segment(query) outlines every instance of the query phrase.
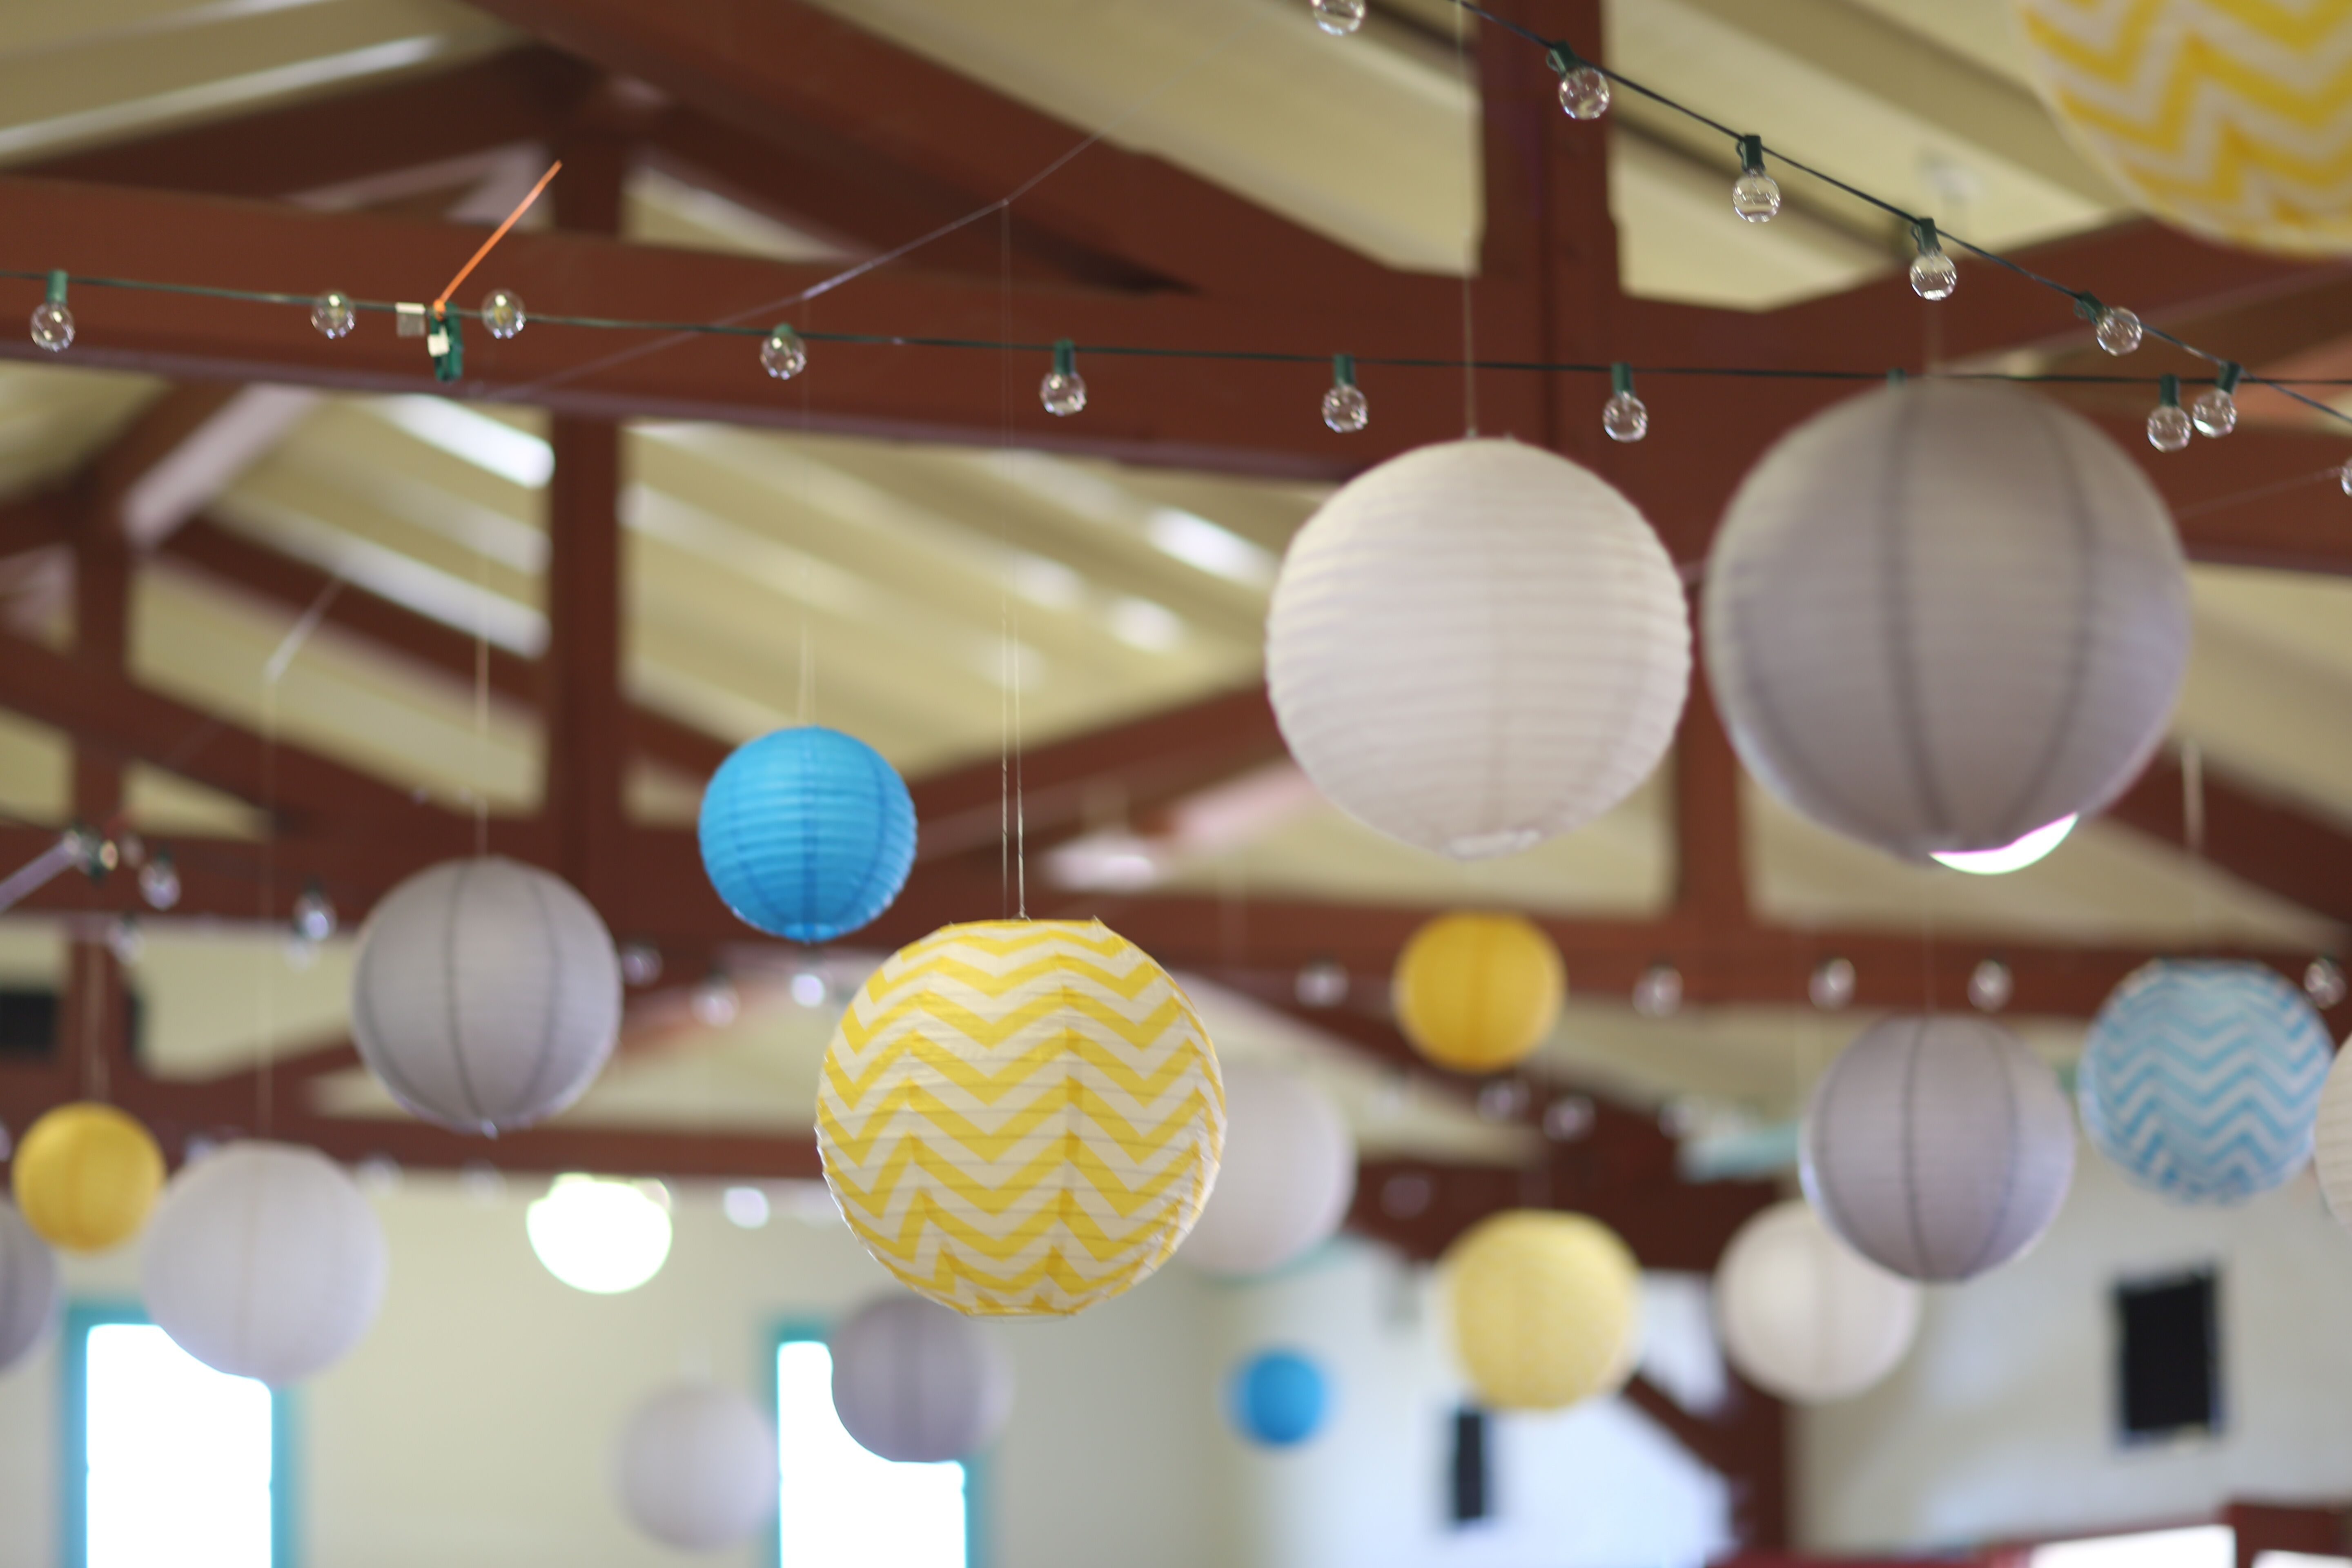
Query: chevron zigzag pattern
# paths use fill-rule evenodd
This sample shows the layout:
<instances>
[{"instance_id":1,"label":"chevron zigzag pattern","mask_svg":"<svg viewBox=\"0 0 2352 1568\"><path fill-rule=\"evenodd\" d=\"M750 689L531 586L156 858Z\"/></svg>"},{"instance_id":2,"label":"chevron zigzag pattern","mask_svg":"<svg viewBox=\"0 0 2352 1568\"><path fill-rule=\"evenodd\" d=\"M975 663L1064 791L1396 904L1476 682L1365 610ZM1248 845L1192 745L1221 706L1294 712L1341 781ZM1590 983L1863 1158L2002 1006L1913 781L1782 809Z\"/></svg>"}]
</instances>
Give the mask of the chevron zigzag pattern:
<instances>
[{"instance_id":1,"label":"chevron zigzag pattern","mask_svg":"<svg viewBox=\"0 0 2352 1568\"><path fill-rule=\"evenodd\" d=\"M892 955L853 997L825 1054L816 1129L827 1182L845 1218L870 1253L911 1289L976 1316L1069 1314L1121 1293L1157 1269L1191 1229L1214 1182L1225 1129L1223 1086L1212 1043L1184 994L1153 959L1098 922L1016 921L949 926Z\"/></svg>"},{"instance_id":2,"label":"chevron zigzag pattern","mask_svg":"<svg viewBox=\"0 0 2352 1568\"><path fill-rule=\"evenodd\" d=\"M2084 1125L2095 1146L2135 1182L2183 1203L2232 1203L2276 1187L2291 1178L2311 1156L2320 1094L2334 1056L2326 1028L2298 989L2263 965L2234 961L2158 961L2137 971L2111 995L2090 1030L2077 1079Z\"/></svg>"},{"instance_id":3,"label":"chevron zigzag pattern","mask_svg":"<svg viewBox=\"0 0 2352 1568\"><path fill-rule=\"evenodd\" d=\"M2147 210L2194 231L2243 246L2299 255L2352 251L2352 0L2015 0L2033 73L2047 107L2088 157Z\"/></svg>"}]
</instances>

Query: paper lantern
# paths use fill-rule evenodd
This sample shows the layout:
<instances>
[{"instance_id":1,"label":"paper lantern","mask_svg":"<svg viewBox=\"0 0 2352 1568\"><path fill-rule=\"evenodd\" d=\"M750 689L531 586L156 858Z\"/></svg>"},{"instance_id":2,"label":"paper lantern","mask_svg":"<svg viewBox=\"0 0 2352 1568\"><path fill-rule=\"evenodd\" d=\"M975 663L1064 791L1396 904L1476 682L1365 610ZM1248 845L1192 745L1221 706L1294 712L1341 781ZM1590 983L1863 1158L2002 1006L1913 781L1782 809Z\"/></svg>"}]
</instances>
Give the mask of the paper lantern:
<instances>
[{"instance_id":1,"label":"paper lantern","mask_svg":"<svg viewBox=\"0 0 2352 1568\"><path fill-rule=\"evenodd\" d=\"M2283 1184L2311 1158L2321 1093L2335 1052L2326 1026L2298 988L2263 965L2246 962L2158 960L2136 971L2107 998L2086 1037L2076 1080L2083 1123L2095 1146L2134 1182L2180 1203L2233 1203Z\"/></svg>"},{"instance_id":2,"label":"paper lantern","mask_svg":"<svg viewBox=\"0 0 2352 1568\"><path fill-rule=\"evenodd\" d=\"M2347 1074L2345 1064L2352 1058L2352 1051L2339 1051L2327 1075L2321 1096L2315 1129L2315 1169L2323 1194L2330 1212L2340 1224L2352 1230L2352 1074Z\"/></svg>"},{"instance_id":3,"label":"paper lantern","mask_svg":"<svg viewBox=\"0 0 2352 1568\"><path fill-rule=\"evenodd\" d=\"M2335 4L2250 5L2232 0L2016 0L2029 69L2053 117L2087 157L2138 205L2169 222L2227 243L2294 256L2352 252L2352 11Z\"/></svg>"},{"instance_id":4,"label":"paper lantern","mask_svg":"<svg viewBox=\"0 0 2352 1568\"><path fill-rule=\"evenodd\" d=\"M807 943L825 942L870 922L895 900L914 861L917 828L912 799L898 774L867 744L837 731L813 725L778 731L748 742L726 758L705 789L698 830L705 868L720 898L741 920L769 933Z\"/></svg>"},{"instance_id":5,"label":"paper lantern","mask_svg":"<svg viewBox=\"0 0 2352 1568\"><path fill-rule=\"evenodd\" d=\"M299 1382L342 1360L364 1338L381 1307L388 1275L388 1247L373 1210L347 1173L313 1148L248 1140L230 1144L183 1168L168 1188L144 1243L141 1279L149 1314L184 1352L217 1371L279 1385Z\"/></svg>"},{"instance_id":6,"label":"paper lantern","mask_svg":"<svg viewBox=\"0 0 2352 1568\"><path fill-rule=\"evenodd\" d=\"M748 1542L774 1513L779 1500L778 1442L773 1426L754 1403L735 1390L689 1384L659 1393L636 1408L625 1428L616 1459L617 1493L624 1510L637 1529L659 1542L691 1551L713 1551Z\"/></svg>"},{"instance_id":7,"label":"paper lantern","mask_svg":"<svg viewBox=\"0 0 2352 1568\"><path fill-rule=\"evenodd\" d=\"M1727 1249L1713 1279L1715 1313L1727 1356L1746 1379L1783 1399L1809 1405L1848 1398L1878 1383L1903 1359L1916 1336L1920 1312L1920 1288L1869 1262L1833 1237L1805 1203L1792 1200L1764 1210L1743 1226Z\"/></svg>"},{"instance_id":8,"label":"paper lantern","mask_svg":"<svg viewBox=\"0 0 2352 1568\"><path fill-rule=\"evenodd\" d=\"M1356 1151L1352 1134L1339 1107L1320 1089L1297 1074L1257 1063L1238 1063L1223 1068L1226 1124L1222 1157L1214 1187L1180 1253L1185 1262L1216 1275L1246 1276L1268 1272L1298 1258L1336 1233L1346 1215L1356 1183Z\"/></svg>"},{"instance_id":9,"label":"paper lantern","mask_svg":"<svg viewBox=\"0 0 2352 1568\"><path fill-rule=\"evenodd\" d=\"M444 862L407 879L382 900L362 931L352 985L352 1029L359 1055L389 1092L415 1115L451 1130L488 1134L528 1126L560 1112L586 1090L618 1041L622 982L614 944L596 910L561 878L499 857Z\"/></svg>"},{"instance_id":10,"label":"paper lantern","mask_svg":"<svg viewBox=\"0 0 2352 1568\"><path fill-rule=\"evenodd\" d=\"M1906 1279L1937 1281L1968 1279L2012 1259L2033 1245L2056 1217L2072 1181L2074 1157L2074 1123L2054 1073L2013 1033L1981 1016L1937 1016L1888 1017L1867 1029L1841 1054L1814 1089L1801 1136L1801 1174L1805 1194L1828 1230L1869 1260Z\"/></svg>"},{"instance_id":11,"label":"paper lantern","mask_svg":"<svg viewBox=\"0 0 2352 1568\"><path fill-rule=\"evenodd\" d=\"M1489 1216L1450 1245L1440 1263L1455 1352L1480 1403L1496 1410L1554 1410L1617 1391L1632 1374L1640 1349L1640 1278L1633 1257L1612 1230L1584 1215L1520 1209Z\"/></svg>"},{"instance_id":12,"label":"paper lantern","mask_svg":"<svg viewBox=\"0 0 2352 1568\"><path fill-rule=\"evenodd\" d=\"M24 1359L45 1337L57 1317L61 1298L60 1276L56 1258L14 1205L0 1201L0 1372Z\"/></svg>"},{"instance_id":13,"label":"paper lantern","mask_svg":"<svg viewBox=\"0 0 2352 1568\"><path fill-rule=\"evenodd\" d=\"M135 1118L110 1105L85 1100L59 1107L37 1119L16 1150L11 1169L14 1195L24 1218L37 1235L58 1248L80 1254L110 1250L136 1235L151 1212L166 1176L163 1156L152 1135Z\"/></svg>"},{"instance_id":14,"label":"paper lantern","mask_svg":"<svg viewBox=\"0 0 2352 1568\"><path fill-rule=\"evenodd\" d=\"M852 998L828 1047L819 1089L817 1131L826 1180L846 1220L870 1253L909 1289L964 1312L992 1315L1069 1314L1125 1291L1164 1263L1192 1225L1215 1177L1223 1134L1223 1096L1214 1050L1185 995L1151 958L1097 922L1010 921L949 926L890 956Z\"/></svg>"},{"instance_id":15,"label":"paper lantern","mask_svg":"<svg viewBox=\"0 0 2352 1568\"><path fill-rule=\"evenodd\" d=\"M1514 914L1457 912L1438 917L1417 929L1401 953L1392 979L1392 1001L1400 1028L1417 1050L1440 1066L1465 1073L1494 1073L1526 1058L1552 1031L1566 996L1565 965L1553 941L1530 921Z\"/></svg>"},{"instance_id":16,"label":"paper lantern","mask_svg":"<svg viewBox=\"0 0 2352 1568\"><path fill-rule=\"evenodd\" d=\"M1506 440L1466 440L1423 447L1381 464L1341 488L1295 537L1275 587L1267 627L1267 682L1281 730L1296 760L1329 799L1372 828L1458 859L1509 854L1601 816L1644 781L1669 745L1687 691L1689 624L1681 581L1658 538L1633 504L1600 478L1554 454Z\"/></svg>"},{"instance_id":17,"label":"paper lantern","mask_svg":"<svg viewBox=\"0 0 2352 1568\"><path fill-rule=\"evenodd\" d=\"M1292 1351L1268 1351L1253 1357L1235 1370L1228 1389L1229 1415L1236 1428L1245 1438L1266 1447L1288 1447L1307 1442L1322 1427L1329 1402L1327 1380L1319 1366L1307 1356Z\"/></svg>"},{"instance_id":18,"label":"paper lantern","mask_svg":"<svg viewBox=\"0 0 2352 1568\"><path fill-rule=\"evenodd\" d=\"M2130 784L2162 738L2185 668L2189 638L2189 595L2182 552L2163 502L2141 469L2084 418L2023 392L1969 384L1920 381L1856 397L1809 420L1773 447L1736 493L1710 560L1703 605L1708 679L1746 766L1780 800L1826 827L1908 858L2002 847L2063 816L2093 814Z\"/></svg>"},{"instance_id":19,"label":"paper lantern","mask_svg":"<svg viewBox=\"0 0 2352 1568\"><path fill-rule=\"evenodd\" d=\"M847 1433L869 1452L894 1462L926 1463L961 1459L984 1446L1001 1431L1011 1412L1014 1387L1010 1362L976 1323L940 1304L920 1298L893 1295L868 1303L832 1335L832 1391L835 1412Z\"/></svg>"}]
</instances>

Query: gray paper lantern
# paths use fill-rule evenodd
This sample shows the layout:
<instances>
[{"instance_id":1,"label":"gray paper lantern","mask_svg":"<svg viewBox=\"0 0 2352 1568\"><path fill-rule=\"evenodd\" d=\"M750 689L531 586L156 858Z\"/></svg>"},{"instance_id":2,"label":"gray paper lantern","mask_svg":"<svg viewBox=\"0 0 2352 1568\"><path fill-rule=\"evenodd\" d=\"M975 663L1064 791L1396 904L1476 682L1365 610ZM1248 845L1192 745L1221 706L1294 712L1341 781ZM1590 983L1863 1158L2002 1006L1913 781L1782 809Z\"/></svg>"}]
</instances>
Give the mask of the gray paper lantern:
<instances>
[{"instance_id":1,"label":"gray paper lantern","mask_svg":"<svg viewBox=\"0 0 2352 1568\"><path fill-rule=\"evenodd\" d=\"M1343 1114L1328 1094L1304 1077L1270 1065L1241 1062L1223 1065L1227 1131L1215 1184L1179 1255L1185 1262L1213 1274L1241 1278L1269 1272L1294 1261L1337 1233L1352 1200L1357 1173L1356 1143Z\"/></svg>"},{"instance_id":2,"label":"gray paper lantern","mask_svg":"<svg viewBox=\"0 0 2352 1568\"><path fill-rule=\"evenodd\" d=\"M749 1541L775 1513L779 1500L779 1445L773 1425L755 1403L737 1390L688 1383L663 1390L636 1407L625 1428L616 1458L615 1489L622 1510L636 1528L656 1541L688 1551L712 1552Z\"/></svg>"},{"instance_id":3,"label":"gray paper lantern","mask_svg":"<svg viewBox=\"0 0 2352 1568\"><path fill-rule=\"evenodd\" d=\"M0 1372L25 1358L40 1343L58 1317L61 1290L59 1271L53 1253L31 1228L13 1205L0 1199Z\"/></svg>"},{"instance_id":4,"label":"gray paper lantern","mask_svg":"<svg viewBox=\"0 0 2352 1568\"><path fill-rule=\"evenodd\" d=\"M1868 1029L1837 1058L1817 1086L1802 1126L1801 1173L1805 1194L1827 1227L1854 1250L1894 1273L1922 1281L1967 1279L2017 1258L2037 1240L2057 1215L2072 1180L2075 1149L2074 1121L2055 1074L2012 1033L1980 1016L1934 1016L1889 1017Z\"/></svg>"},{"instance_id":5,"label":"gray paper lantern","mask_svg":"<svg viewBox=\"0 0 2352 1568\"><path fill-rule=\"evenodd\" d=\"M1013 1388L1010 1364L980 1325L949 1308L920 1297L894 1295L870 1301L832 1335L832 1390L836 1414L853 1439L880 1458L899 1462L936 1462L964 1458L994 1437L1011 1414Z\"/></svg>"},{"instance_id":6,"label":"gray paper lantern","mask_svg":"<svg viewBox=\"0 0 2352 1568\"><path fill-rule=\"evenodd\" d=\"M1998 848L2066 816L2094 814L2130 784L2160 741L2186 668L2190 598L2181 548L2164 503L2142 470L2086 419L2010 388L1935 381L1888 388L1844 403L1799 426L1768 453L1735 495L1710 560L1703 609L1707 674L1731 737L1747 766L1780 800L1824 826L1906 858Z\"/></svg>"}]
</instances>

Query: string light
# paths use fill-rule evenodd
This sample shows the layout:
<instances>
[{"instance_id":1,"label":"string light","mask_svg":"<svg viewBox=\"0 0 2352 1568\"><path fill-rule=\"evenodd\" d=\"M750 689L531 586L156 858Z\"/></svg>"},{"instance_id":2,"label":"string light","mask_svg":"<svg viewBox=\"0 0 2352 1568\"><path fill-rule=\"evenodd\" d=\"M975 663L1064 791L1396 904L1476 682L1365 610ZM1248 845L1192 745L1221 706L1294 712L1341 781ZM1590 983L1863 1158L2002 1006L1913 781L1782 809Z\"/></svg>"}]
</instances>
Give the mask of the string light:
<instances>
[{"instance_id":1,"label":"string light","mask_svg":"<svg viewBox=\"0 0 2352 1568\"><path fill-rule=\"evenodd\" d=\"M1958 276L1957 265L1944 253L1933 218L1920 218L1913 226L1917 252L1908 268L1908 278L1915 293L1930 302L1948 300L1956 291Z\"/></svg>"},{"instance_id":2,"label":"string light","mask_svg":"<svg viewBox=\"0 0 2352 1568\"><path fill-rule=\"evenodd\" d=\"M139 881L141 893L150 907L158 910L168 910L176 905L182 894L182 884L170 849L158 849L140 869Z\"/></svg>"},{"instance_id":3,"label":"string light","mask_svg":"<svg viewBox=\"0 0 2352 1568\"><path fill-rule=\"evenodd\" d=\"M1369 424L1369 405L1366 397L1355 382L1353 356L1344 353L1333 355L1333 385L1322 395L1321 413L1325 425L1335 433L1348 434L1362 431Z\"/></svg>"},{"instance_id":4,"label":"string light","mask_svg":"<svg viewBox=\"0 0 2352 1568\"><path fill-rule=\"evenodd\" d=\"M292 924L295 933L303 940L313 942L321 942L333 935L338 926L337 911L319 883L312 879L293 905Z\"/></svg>"},{"instance_id":5,"label":"string light","mask_svg":"<svg viewBox=\"0 0 2352 1568\"><path fill-rule=\"evenodd\" d=\"M2160 451L2177 452L2189 445L2195 430L2189 416L2179 405L2179 376L2168 373L2159 377L2159 404L2149 414L2147 424L2147 436L2151 445Z\"/></svg>"},{"instance_id":6,"label":"string light","mask_svg":"<svg viewBox=\"0 0 2352 1568\"><path fill-rule=\"evenodd\" d=\"M1563 111L1571 119L1587 121L1603 117L1611 106L1612 91L1607 75L1581 60L1565 46L1555 46L1549 51L1548 61L1559 77L1559 98Z\"/></svg>"},{"instance_id":7,"label":"string light","mask_svg":"<svg viewBox=\"0 0 2352 1568\"><path fill-rule=\"evenodd\" d=\"M1050 414L1062 417L1076 415L1087 406L1087 388L1075 363L1075 345L1071 340L1062 339L1053 348L1053 367L1040 383L1040 397L1044 407Z\"/></svg>"},{"instance_id":8,"label":"string light","mask_svg":"<svg viewBox=\"0 0 2352 1568\"><path fill-rule=\"evenodd\" d=\"M486 297L478 313L480 320L492 338L501 340L512 339L522 331L528 321L523 303L518 295L505 289L498 289Z\"/></svg>"},{"instance_id":9,"label":"string light","mask_svg":"<svg viewBox=\"0 0 2352 1568\"><path fill-rule=\"evenodd\" d=\"M1833 957L1823 962L1815 969L1808 983L1808 994L1814 1006L1822 1011L1833 1012L1842 1010L1853 1001L1857 984L1856 970L1851 961L1842 957Z\"/></svg>"},{"instance_id":10,"label":"string light","mask_svg":"<svg viewBox=\"0 0 2352 1568\"><path fill-rule=\"evenodd\" d=\"M29 330L31 340L37 346L52 353L63 353L73 342L76 328L74 319L67 305L68 274L62 270L53 270L47 274L45 300L30 312Z\"/></svg>"},{"instance_id":11,"label":"string light","mask_svg":"<svg viewBox=\"0 0 2352 1568\"><path fill-rule=\"evenodd\" d=\"M2242 375L2242 367L2234 362L2224 362L2220 367L2214 386L2197 400L2191 410L2192 423L2199 433L2212 438L2225 437L2236 428L2238 413L2234 401L2234 392Z\"/></svg>"},{"instance_id":12,"label":"string light","mask_svg":"<svg viewBox=\"0 0 2352 1568\"><path fill-rule=\"evenodd\" d=\"M2347 496L2352 496L2352 459L2348 459L2338 470L2337 475L2340 487Z\"/></svg>"},{"instance_id":13,"label":"string light","mask_svg":"<svg viewBox=\"0 0 2352 1568\"><path fill-rule=\"evenodd\" d=\"M330 289L319 295L311 305L310 320L313 329L329 340L338 340L349 334L356 325L356 311L351 298L341 290Z\"/></svg>"},{"instance_id":14,"label":"string light","mask_svg":"<svg viewBox=\"0 0 2352 1568\"><path fill-rule=\"evenodd\" d=\"M1337 37L1351 36L1361 27L1367 14L1367 0L1311 0L1311 10L1318 26L1326 33Z\"/></svg>"},{"instance_id":15,"label":"string light","mask_svg":"<svg viewBox=\"0 0 2352 1568\"><path fill-rule=\"evenodd\" d=\"M1746 222L1759 224L1770 221L1780 211L1782 198L1779 184L1764 169L1761 136L1750 134L1738 138L1742 172L1733 185L1733 211Z\"/></svg>"},{"instance_id":16,"label":"string light","mask_svg":"<svg viewBox=\"0 0 2352 1568\"><path fill-rule=\"evenodd\" d=\"M1638 1015L1652 1018L1670 1017L1681 1008L1684 994L1684 983L1678 970L1670 963L1659 962L1649 966L1638 979L1632 994L1632 1004Z\"/></svg>"},{"instance_id":17,"label":"string light","mask_svg":"<svg viewBox=\"0 0 2352 1568\"><path fill-rule=\"evenodd\" d=\"M1645 437L1649 427L1649 417L1645 404L1633 393L1632 367L1622 361L1612 366L1612 395L1604 405L1602 413L1602 427L1610 438L1620 443L1638 442Z\"/></svg>"},{"instance_id":18,"label":"string light","mask_svg":"<svg viewBox=\"0 0 2352 1568\"><path fill-rule=\"evenodd\" d=\"M770 331L762 342L760 353L761 363L768 374L781 380L789 380L802 374L806 368L808 357L804 341L790 324L779 323Z\"/></svg>"},{"instance_id":19,"label":"string light","mask_svg":"<svg viewBox=\"0 0 2352 1568\"><path fill-rule=\"evenodd\" d=\"M2126 309L2107 307L2088 292L2075 295L2077 312L2094 323L2095 338L2099 347L2107 353L2120 357L2136 352L2142 343L2145 333L2144 325L2136 313Z\"/></svg>"}]
</instances>

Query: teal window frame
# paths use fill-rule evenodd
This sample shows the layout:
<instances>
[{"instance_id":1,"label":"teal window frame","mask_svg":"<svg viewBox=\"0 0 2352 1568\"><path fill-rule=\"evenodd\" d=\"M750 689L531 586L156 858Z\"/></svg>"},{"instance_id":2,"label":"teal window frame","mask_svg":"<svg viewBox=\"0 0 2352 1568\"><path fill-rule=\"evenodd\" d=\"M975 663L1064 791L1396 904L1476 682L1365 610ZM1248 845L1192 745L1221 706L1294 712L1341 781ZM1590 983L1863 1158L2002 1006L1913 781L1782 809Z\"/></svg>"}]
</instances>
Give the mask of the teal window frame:
<instances>
[{"instance_id":1,"label":"teal window frame","mask_svg":"<svg viewBox=\"0 0 2352 1568\"><path fill-rule=\"evenodd\" d=\"M121 1324L152 1326L152 1321L138 1304L121 1302L74 1302L66 1312L60 1363L60 1426L59 1462L63 1510L58 1534L60 1568L88 1568L88 1379L89 1335L94 1328ZM301 1568L298 1547L299 1432L293 1391L273 1388L271 1394L271 1568Z\"/></svg>"},{"instance_id":2,"label":"teal window frame","mask_svg":"<svg viewBox=\"0 0 2352 1568\"><path fill-rule=\"evenodd\" d=\"M991 1568L988 1525L991 1518L986 1507L988 1462L986 1451L960 1461L964 1470L966 1568ZM786 1343L812 1342L829 1345L832 1326L811 1319L792 1319L777 1323L766 1339L761 1363L765 1412L773 1419L780 1412L778 1354ZM780 1513L772 1520L764 1538L761 1568L783 1568L782 1547L783 1522Z\"/></svg>"}]
</instances>

